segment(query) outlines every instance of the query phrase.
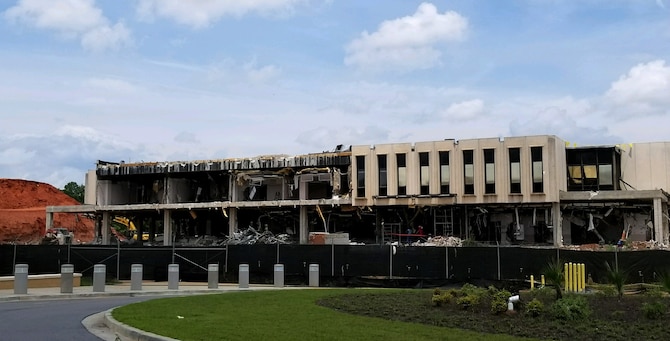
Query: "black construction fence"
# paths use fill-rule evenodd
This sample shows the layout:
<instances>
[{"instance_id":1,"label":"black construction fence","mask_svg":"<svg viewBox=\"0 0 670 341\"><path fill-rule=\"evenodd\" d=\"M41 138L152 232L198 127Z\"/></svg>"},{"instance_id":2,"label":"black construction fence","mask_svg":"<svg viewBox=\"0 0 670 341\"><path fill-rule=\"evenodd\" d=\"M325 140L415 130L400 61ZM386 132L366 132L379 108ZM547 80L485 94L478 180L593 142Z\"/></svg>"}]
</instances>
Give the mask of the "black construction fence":
<instances>
[{"instance_id":1,"label":"black construction fence","mask_svg":"<svg viewBox=\"0 0 670 341\"><path fill-rule=\"evenodd\" d=\"M168 264L180 264L180 276L183 281L206 281L208 264L218 264L221 282L237 282L239 264L249 264L250 283L272 283L274 264L284 264L285 284L308 284L310 264L318 264L322 285L339 286L430 286L454 283L484 281L526 281L533 274L537 280L549 263L558 259L563 263L569 262L586 264L586 271L594 282L606 283L606 263L620 268L628 274L627 281L631 283L656 282L659 275L670 272L670 251L660 250L620 251L583 251L549 248L498 247L406 247L387 245L231 245L213 248L102 246L0 245L0 276L13 275L14 264L28 264L30 274L59 273L61 265L70 263L85 277L92 277L94 264L105 264L109 279L130 280L131 264L143 264L143 278L147 280L166 281Z\"/></svg>"}]
</instances>

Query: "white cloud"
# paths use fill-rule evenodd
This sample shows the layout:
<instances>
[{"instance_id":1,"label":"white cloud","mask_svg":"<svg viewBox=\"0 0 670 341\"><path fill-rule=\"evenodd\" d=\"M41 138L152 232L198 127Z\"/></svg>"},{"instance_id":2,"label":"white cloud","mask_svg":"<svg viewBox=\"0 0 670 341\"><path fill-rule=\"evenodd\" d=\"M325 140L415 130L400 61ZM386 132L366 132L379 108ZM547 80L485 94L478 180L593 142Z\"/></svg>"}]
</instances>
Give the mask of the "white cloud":
<instances>
[{"instance_id":1,"label":"white cloud","mask_svg":"<svg viewBox=\"0 0 670 341\"><path fill-rule=\"evenodd\" d=\"M480 116L484 114L484 102L480 99L476 99L472 100L456 103L452 104L443 112L443 116L448 119L463 121L471 120L479 118Z\"/></svg>"},{"instance_id":2,"label":"white cloud","mask_svg":"<svg viewBox=\"0 0 670 341\"><path fill-rule=\"evenodd\" d=\"M441 54L436 45L446 42L464 40L468 25L467 19L454 11L450 11L440 14L432 3L422 3L413 15L382 22L374 33L362 32L360 37L354 40L346 46L345 64L367 69L392 68L403 70L426 69L438 65Z\"/></svg>"},{"instance_id":3,"label":"white cloud","mask_svg":"<svg viewBox=\"0 0 670 341\"><path fill-rule=\"evenodd\" d=\"M123 93L132 93L136 92L139 88L131 83L123 80L111 78L91 78L84 83L89 86L90 86L104 90Z\"/></svg>"},{"instance_id":4,"label":"white cloud","mask_svg":"<svg viewBox=\"0 0 670 341\"><path fill-rule=\"evenodd\" d=\"M631 68L627 74L621 76L617 81L613 82L605 95L605 100L610 101L614 110L621 112L625 111L629 114L659 114L668 113L668 106L670 106L670 66L666 66L664 60L656 60L646 63L641 63Z\"/></svg>"},{"instance_id":5,"label":"white cloud","mask_svg":"<svg viewBox=\"0 0 670 341\"><path fill-rule=\"evenodd\" d=\"M16 5L6 10L3 14L6 20L16 23L20 23L40 29L52 30L63 37L70 39L81 39L82 48L91 51L103 51L109 49L115 49L129 44L132 40L130 32L122 22L111 26L109 21L103 14L101 9L97 7L94 0L20 0Z\"/></svg>"},{"instance_id":6,"label":"white cloud","mask_svg":"<svg viewBox=\"0 0 670 341\"><path fill-rule=\"evenodd\" d=\"M174 137L174 141L182 143L192 144L196 144L200 142L195 134L191 132L183 131L179 133Z\"/></svg>"},{"instance_id":7,"label":"white cloud","mask_svg":"<svg viewBox=\"0 0 670 341\"><path fill-rule=\"evenodd\" d=\"M194 28L201 28L209 26L214 22L225 16L241 16L251 12L267 13L268 12L291 12L294 6L305 0L247 0L241 1L219 0L186 1L184 0L140 0L136 10L141 19L142 18L150 20L155 16L163 17L171 19L181 24L190 26Z\"/></svg>"},{"instance_id":8,"label":"white cloud","mask_svg":"<svg viewBox=\"0 0 670 341\"><path fill-rule=\"evenodd\" d=\"M277 78L281 73L281 69L273 65L268 65L260 67L256 65L257 63L255 58L250 61L244 64L244 69L247 74L247 78L252 82L257 83L261 83Z\"/></svg>"}]
</instances>

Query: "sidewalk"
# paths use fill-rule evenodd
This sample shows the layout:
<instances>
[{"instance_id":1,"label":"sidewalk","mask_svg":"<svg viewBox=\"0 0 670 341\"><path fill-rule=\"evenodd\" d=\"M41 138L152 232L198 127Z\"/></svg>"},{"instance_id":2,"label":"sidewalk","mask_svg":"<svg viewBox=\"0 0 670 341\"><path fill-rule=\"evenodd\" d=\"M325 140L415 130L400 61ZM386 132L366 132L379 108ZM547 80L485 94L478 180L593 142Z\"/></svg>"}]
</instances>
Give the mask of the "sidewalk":
<instances>
[{"instance_id":1,"label":"sidewalk","mask_svg":"<svg viewBox=\"0 0 670 341\"><path fill-rule=\"evenodd\" d=\"M162 282L144 281L142 285L142 290L131 290L130 281L122 281L117 283L106 285L103 292L93 292L93 286L87 286L73 287L72 293L61 293L60 287L38 288L28 288L27 294L14 294L14 289L0 289L0 302L5 301L35 300L48 299L66 299L96 297L121 296L158 296L177 295L200 294L207 294L234 291L265 290L270 289L287 289L291 288L295 289L307 287L291 287L277 288L272 285L256 284L251 284L249 288L239 288L239 284L229 283L219 283L217 289L209 289L207 282L180 282L177 289L168 289L168 282Z\"/></svg>"}]
</instances>

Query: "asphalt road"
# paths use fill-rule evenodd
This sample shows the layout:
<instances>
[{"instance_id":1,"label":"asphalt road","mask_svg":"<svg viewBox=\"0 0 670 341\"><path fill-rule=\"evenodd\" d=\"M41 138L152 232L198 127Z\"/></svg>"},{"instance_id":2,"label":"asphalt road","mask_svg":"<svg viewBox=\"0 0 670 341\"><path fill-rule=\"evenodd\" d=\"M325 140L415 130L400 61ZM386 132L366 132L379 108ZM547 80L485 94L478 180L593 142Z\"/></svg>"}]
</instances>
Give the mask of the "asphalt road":
<instances>
[{"instance_id":1,"label":"asphalt road","mask_svg":"<svg viewBox=\"0 0 670 341\"><path fill-rule=\"evenodd\" d=\"M64 341L68 340L99 341L97 337L87 331L81 322L87 316L118 306L150 299L152 297L98 297L96 298L86 298L63 300L47 300L0 302L0 341L37 340Z\"/></svg>"}]
</instances>

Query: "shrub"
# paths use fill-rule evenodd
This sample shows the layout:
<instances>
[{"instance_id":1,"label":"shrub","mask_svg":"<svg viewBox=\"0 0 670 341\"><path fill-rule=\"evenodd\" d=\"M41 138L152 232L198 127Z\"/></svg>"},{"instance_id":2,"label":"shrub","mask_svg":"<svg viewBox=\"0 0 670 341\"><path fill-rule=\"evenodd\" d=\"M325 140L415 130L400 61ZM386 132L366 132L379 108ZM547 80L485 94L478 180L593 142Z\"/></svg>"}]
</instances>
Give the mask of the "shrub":
<instances>
[{"instance_id":1,"label":"shrub","mask_svg":"<svg viewBox=\"0 0 670 341\"><path fill-rule=\"evenodd\" d=\"M541 301L536 298L533 298L526 306L526 311L525 309L526 314L530 316L535 317L539 316L543 311L544 309L544 305Z\"/></svg>"},{"instance_id":2,"label":"shrub","mask_svg":"<svg viewBox=\"0 0 670 341\"><path fill-rule=\"evenodd\" d=\"M491 300L491 312L494 314L498 314L507 311L507 307L508 299L511 295L510 291L505 290L501 290L493 293Z\"/></svg>"},{"instance_id":3,"label":"shrub","mask_svg":"<svg viewBox=\"0 0 670 341\"><path fill-rule=\"evenodd\" d=\"M442 295L440 294L442 293L440 288L436 288L433 290L433 294L434 296L438 295Z\"/></svg>"},{"instance_id":4,"label":"shrub","mask_svg":"<svg viewBox=\"0 0 670 341\"><path fill-rule=\"evenodd\" d=\"M661 318L665 313L666 309L665 305L661 302L657 301L652 303L644 303L641 308L643 313L645 317L649 319L654 320Z\"/></svg>"},{"instance_id":5,"label":"shrub","mask_svg":"<svg viewBox=\"0 0 670 341\"><path fill-rule=\"evenodd\" d=\"M664 291L670 292L670 272L666 271L662 273L661 273L659 278L660 280L660 284Z\"/></svg>"},{"instance_id":6,"label":"shrub","mask_svg":"<svg viewBox=\"0 0 670 341\"><path fill-rule=\"evenodd\" d=\"M555 292L557 300L562 298L562 293L561 286L564 280L564 267L559 258L550 261L547 265L544 272L546 280L548 284L554 287Z\"/></svg>"},{"instance_id":7,"label":"shrub","mask_svg":"<svg viewBox=\"0 0 670 341\"><path fill-rule=\"evenodd\" d=\"M615 287L610 285L605 285L607 286L602 286L597 293L597 295L604 297L617 297L619 293Z\"/></svg>"},{"instance_id":8,"label":"shrub","mask_svg":"<svg viewBox=\"0 0 670 341\"><path fill-rule=\"evenodd\" d=\"M438 307L449 303L453 298L453 297L450 293L446 292L438 295L433 295L431 300L434 306L438 306Z\"/></svg>"},{"instance_id":9,"label":"shrub","mask_svg":"<svg viewBox=\"0 0 670 341\"><path fill-rule=\"evenodd\" d=\"M479 304L480 299L479 295L473 294L467 294L467 295L460 297L456 299L456 303L461 306L464 310L466 310L472 306Z\"/></svg>"},{"instance_id":10,"label":"shrub","mask_svg":"<svg viewBox=\"0 0 670 341\"><path fill-rule=\"evenodd\" d=\"M607 262L605 263L607 271L606 274L608 279L611 284L613 284L617 292L619 300L623 297L624 289L624 285L626 281L627 275L626 271L620 270L618 266L612 266Z\"/></svg>"},{"instance_id":11,"label":"shrub","mask_svg":"<svg viewBox=\"0 0 670 341\"><path fill-rule=\"evenodd\" d=\"M569 321L574 321L588 317L591 312L586 299L580 296L569 295L554 302L551 307L551 312L554 318Z\"/></svg>"}]
</instances>

